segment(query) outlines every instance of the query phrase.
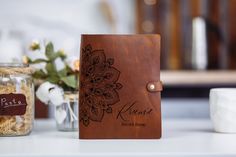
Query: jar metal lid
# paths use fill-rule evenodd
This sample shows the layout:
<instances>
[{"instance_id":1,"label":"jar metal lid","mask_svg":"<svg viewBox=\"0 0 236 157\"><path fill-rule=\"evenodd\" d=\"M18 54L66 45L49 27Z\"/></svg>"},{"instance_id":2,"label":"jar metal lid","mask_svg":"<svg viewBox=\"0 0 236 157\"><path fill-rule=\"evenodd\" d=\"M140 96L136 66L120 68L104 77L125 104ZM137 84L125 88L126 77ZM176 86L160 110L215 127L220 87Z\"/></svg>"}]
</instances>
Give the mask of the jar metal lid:
<instances>
[{"instance_id":1,"label":"jar metal lid","mask_svg":"<svg viewBox=\"0 0 236 157\"><path fill-rule=\"evenodd\" d=\"M0 63L0 74L10 75L11 74L32 74L34 70L31 67L30 68L28 64L20 63Z\"/></svg>"},{"instance_id":2,"label":"jar metal lid","mask_svg":"<svg viewBox=\"0 0 236 157\"><path fill-rule=\"evenodd\" d=\"M29 64L21 63L0 63L0 68L19 68L17 67L21 68L24 68L29 67Z\"/></svg>"}]
</instances>

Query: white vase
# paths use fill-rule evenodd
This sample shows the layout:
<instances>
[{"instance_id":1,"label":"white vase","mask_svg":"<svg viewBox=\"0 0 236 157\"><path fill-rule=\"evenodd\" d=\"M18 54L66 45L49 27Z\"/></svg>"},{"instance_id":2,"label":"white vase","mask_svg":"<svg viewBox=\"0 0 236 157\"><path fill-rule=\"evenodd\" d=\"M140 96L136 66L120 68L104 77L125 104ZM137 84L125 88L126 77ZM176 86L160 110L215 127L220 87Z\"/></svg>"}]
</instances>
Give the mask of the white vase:
<instances>
[{"instance_id":1,"label":"white vase","mask_svg":"<svg viewBox=\"0 0 236 157\"><path fill-rule=\"evenodd\" d=\"M236 133L236 88L215 88L210 90L210 116L213 123L214 128L216 132L227 133Z\"/></svg>"}]
</instances>

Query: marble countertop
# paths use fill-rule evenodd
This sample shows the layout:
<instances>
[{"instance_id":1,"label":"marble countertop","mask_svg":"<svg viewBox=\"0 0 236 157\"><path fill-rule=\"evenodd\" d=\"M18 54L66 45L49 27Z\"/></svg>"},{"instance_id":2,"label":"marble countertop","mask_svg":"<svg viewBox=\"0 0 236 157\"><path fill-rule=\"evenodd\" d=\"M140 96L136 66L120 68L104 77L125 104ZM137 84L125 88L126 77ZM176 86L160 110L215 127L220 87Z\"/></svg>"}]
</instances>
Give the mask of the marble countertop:
<instances>
[{"instance_id":1,"label":"marble countertop","mask_svg":"<svg viewBox=\"0 0 236 157\"><path fill-rule=\"evenodd\" d=\"M15 137L0 137L0 157L33 157L38 156L43 157L55 157L60 156L67 157L72 157L76 156L81 157L109 157L113 156L117 157L121 156L128 157L139 157L143 156L146 157L169 156L167 157L177 156L181 157L186 156L190 157L191 156L236 156L236 134L222 134L213 132L212 124L210 120L206 119L199 120L193 119L163 119L163 137L159 140L78 140L78 132L61 132L57 131L54 121L46 120L36 120L33 132L29 136Z\"/></svg>"}]
</instances>

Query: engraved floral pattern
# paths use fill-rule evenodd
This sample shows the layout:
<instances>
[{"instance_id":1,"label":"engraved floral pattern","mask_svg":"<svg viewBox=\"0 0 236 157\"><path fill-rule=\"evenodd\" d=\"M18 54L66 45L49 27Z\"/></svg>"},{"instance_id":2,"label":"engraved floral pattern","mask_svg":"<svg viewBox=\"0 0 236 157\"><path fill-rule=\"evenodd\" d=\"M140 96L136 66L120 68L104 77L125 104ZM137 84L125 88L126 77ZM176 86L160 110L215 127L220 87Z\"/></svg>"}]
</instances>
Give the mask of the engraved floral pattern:
<instances>
[{"instance_id":1,"label":"engraved floral pattern","mask_svg":"<svg viewBox=\"0 0 236 157\"><path fill-rule=\"evenodd\" d=\"M88 126L91 121L101 122L105 113L112 113L112 106L120 101L118 91L123 87L121 83L118 83L119 77L121 72L113 66L114 62L114 58L107 58L103 50L93 50L91 45L87 45L86 47L82 49L82 58L81 73L80 77L81 81L80 88L80 121L82 121L85 126Z\"/></svg>"}]
</instances>

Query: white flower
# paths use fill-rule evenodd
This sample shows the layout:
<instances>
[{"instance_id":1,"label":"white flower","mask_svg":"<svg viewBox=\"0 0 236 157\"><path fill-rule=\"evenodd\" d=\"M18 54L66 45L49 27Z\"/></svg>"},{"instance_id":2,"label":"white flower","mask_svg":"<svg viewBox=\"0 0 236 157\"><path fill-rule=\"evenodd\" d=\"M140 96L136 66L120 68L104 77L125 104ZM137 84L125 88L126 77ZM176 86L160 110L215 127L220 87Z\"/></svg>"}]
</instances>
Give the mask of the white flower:
<instances>
[{"instance_id":1,"label":"white flower","mask_svg":"<svg viewBox=\"0 0 236 157\"><path fill-rule=\"evenodd\" d=\"M36 93L36 95L40 101L41 101L46 104L49 104L47 103L51 102L51 104L57 106L61 105L64 101L64 92L62 88L55 84L53 84L49 82L44 82L46 83L41 84L38 89Z\"/></svg>"},{"instance_id":2,"label":"white flower","mask_svg":"<svg viewBox=\"0 0 236 157\"><path fill-rule=\"evenodd\" d=\"M55 111L55 118L58 124L62 124L63 122L66 118L67 114L65 110L59 107L57 107Z\"/></svg>"},{"instance_id":3,"label":"white flower","mask_svg":"<svg viewBox=\"0 0 236 157\"><path fill-rule=\"evenodd\" d=\"M73 71L79 71L79 61L78 57L72 56L74 57L68 57L66 60L66 62Z\"/></svg>"},{"instance_id":4,"label":"white flower","mask_svg":"<svg viewBox=\"0 0 236 157\"><path fill-rule=\"evenodd\" d=\"M27 53L26 51L26 56L27 56L32 60L40 59L44 59L46 60L47 58L44 52L45 52L45 46L41 46L43 47L40 47L40 49L37 49L33 51L30 49ZM47 72L45 68L46 64L47 63L42 62L44 63L33 64L29 65L32 67L37 70L38 70L42 69L46 74ZM36 46L39 44L40 46L45 44L44 43L44 42L40 40L33 40L31 46L33 45L33 46L37 45Z\"/></svg>"},{"instance_id":5,"label":"white flower","mask_svg":"<svg viewBox=\"0 0 236 157\"><path fill-rule=\"evenodd\" d=\"M46 83L41 84L36 92L36 95L39 100L46 104L48 104L50 100L49 97L49 91L50 89L55 87L56 85L49 82L44 82Z\"/></svg>"},{"instance_id":6,"label":"white flower","mask_svg":"<svg viewBox=\"0 0 236 157\"><path fill-rule=\"evenodd\" d=\"M49 99L52 104L53 105L58 106L64 103L64 92L62 88L56 85L54 87L50 89L49 93L48 97L49 95Z\"/></svg>"},{"instance_id":7,"label":"white flower","mask_svg":"<svg viewBox=\"0 0 236 157\"><path fill-rule=\"evenodd\" d=\"M28 64L29 62L29 58L27 56L23 56L22 58L22 62L25 64Z\"/></svg>"},{"instance_id":8,"label":"white flower","mask_svg":"<svg viewBox=\"0 0 236 157\"><path fill-rule=\"evenodd\" d=\"M40 48L40 42L37 40L33 40L30 46L30 48L32 51L37 50L41 49Z\"/></svg>"},{"instance_id":9,"label":"white flower","mask_svg":"<svg viewBox=\"0 0 236 157\"><path fill-rule=\"evenodd\" d=\"M58 71L63 70L65 67L65 65L61 58L57 58L55 61L56 69Z\"/></svg>"}]
</instances>

